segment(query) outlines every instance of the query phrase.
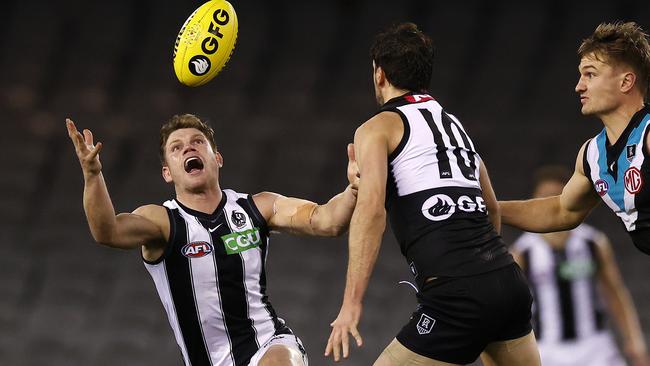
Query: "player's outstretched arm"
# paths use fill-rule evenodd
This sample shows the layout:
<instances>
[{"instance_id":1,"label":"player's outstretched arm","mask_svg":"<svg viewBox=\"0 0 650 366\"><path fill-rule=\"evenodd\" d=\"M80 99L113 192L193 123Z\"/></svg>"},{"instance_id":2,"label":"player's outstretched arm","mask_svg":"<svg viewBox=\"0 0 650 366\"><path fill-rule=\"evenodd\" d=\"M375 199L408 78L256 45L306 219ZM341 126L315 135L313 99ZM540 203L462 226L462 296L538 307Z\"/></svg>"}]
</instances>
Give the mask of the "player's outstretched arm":
<instances>
[{"instance_id":1,"label":"player's outstretched arm","mask_svg":"<svg viewBox=\"0 0 650 366\"><path fill-rule=\"evenodd\" d=\"M596 242L596 254L599 259L600 265L598 268L598 283L616 326L623 341L623 347L626 354L632 362L632 366L646 366L650 365L650 359L648 356L646 346L635 306L627 289L623 281L612 250L609 241L605 235L601 235Z\"/></svg>"},{"instance_id":2,"label":"player's outstretched arm","mask_svg":"<svg viewBox=\"0 0 650 366\"><path fill-rule=\"evenodd\" d=\"M561 195L544 198L515 201L499 201L502 223L530 232L552 232L572 229L579 225L597 204L600 200L593 188L590 181L586 176L583 168L582 159L586 145L585 143L578 154L574 173L563 189Z\"/></svg>"},{"instance_id":3,"label":"player's outstretched arm","mask_svg":"<svg viewBox=\"0 0 650 366\"><path fill-rule=\"evenodd\" d=\"M318 236L339 236L347 231L355 207L356 201L358 179L357 175L358 171L354 157L354 151L353 144L348 144L348 176L349 184L346 189L329 200L326 204L320 205L307 200L283 196L273 192L263 192L254 196L254 200L267 222L271 230L295 234Z\"/></svg>"},{"instance_id":4,"label":"player's outstretched arm","mask_svg":"<svg viewBox=\"0 0 650 366\"><path fill-rule=\"evenodd\" d=\"M332 329L325 351L325 356L333 356L334 361L339 361L341 357L347 358L350 352L349 343L350 335L355 339L357 346L362 346L363 341L358 329L362 311L362 303L379 251L386 222L385 200L388 169L387 162L390 125L396 122L390 119L400 118L399 117L381 113L362 125L355 133L355 150L360 173L359 187L357 203L351 222L349 238L349 256L346 283L341 309L336 319L331 323Z\"/></svg>"},{"instance_id":5,"label":"player's outstretched arm","mask_svg":"<svg viewBox=\"0 0 650 366\"><path fill-rule=\"evenodd\" d=\"M134 248L144 245L164 245L166 232L168 232L169 221L164 207L152 205L142 206L131 214L127 213L116 215L101 171L102 167L99 156L102 146L101 141L94 145L92 131L85 129L82 133L77 130L73 122L69 118L66 122L68 134L73 144L83 172L84 182L83 204L92 236L99 244L126 249ZM163 230L166 225L167 231Z\"/></svg>"}]
</instances>

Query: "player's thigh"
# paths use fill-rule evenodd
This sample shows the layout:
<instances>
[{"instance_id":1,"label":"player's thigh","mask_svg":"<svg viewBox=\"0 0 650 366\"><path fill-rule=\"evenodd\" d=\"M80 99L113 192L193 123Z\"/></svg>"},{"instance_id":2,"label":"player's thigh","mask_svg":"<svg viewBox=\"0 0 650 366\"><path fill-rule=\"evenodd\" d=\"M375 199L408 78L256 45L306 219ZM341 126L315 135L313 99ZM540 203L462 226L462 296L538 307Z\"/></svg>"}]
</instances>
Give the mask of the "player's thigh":
<instances>
[{"instance_id":1,"label":"player's thigh","mask_svg":"<svg viewBox=\"0 0 650 366\"><path fill-rule=\"evenodd\" d=\"M303 355L297 350L291 347L284 345L272 345L263 355L257 365L258 366L307 366L303 360Z\"/></svg>"},{"instance_id":2,"label":"player's thigh","mask_svg":"<svg viewBox=\"0 0 650 366\"><path fill-rule=\"evenodd\" d=\"M394 339L384 350L374 364L374 366L455 366L456 364L449 363L436 360L415 353L403 346L397 339Z\"/></svg>"},{"instance_id":3,"label":"player's thigh","mask_svg":"<svg viewBox=\"0 0 650 366\"><path fill-rule=\"evenodd\" d=\"M526 335L515 339L490 343L485 347L484 354L480 357L485 366L516 366L520 365L535 366L541 365L539 353L536 341L532 331Z\"/></svg>"}]
</instances>

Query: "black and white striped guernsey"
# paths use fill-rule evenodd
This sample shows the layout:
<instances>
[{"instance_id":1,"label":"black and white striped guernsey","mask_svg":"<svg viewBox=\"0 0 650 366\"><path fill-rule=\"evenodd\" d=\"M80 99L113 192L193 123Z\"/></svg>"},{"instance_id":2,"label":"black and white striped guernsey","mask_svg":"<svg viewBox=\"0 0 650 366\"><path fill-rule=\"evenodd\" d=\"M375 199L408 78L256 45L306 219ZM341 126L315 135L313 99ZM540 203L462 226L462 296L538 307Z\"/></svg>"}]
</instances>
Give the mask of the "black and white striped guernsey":
<instances>
[{"instance_id":1,"label":"black and white striped guernsey","mask_svg":"<svg viewBox=\"0 0 650 366\"><path fill-rule=\"evenodd\" d=\"M600 264L596 251L598 237L604 234L585 224L581 225L571 231L563 249L554 249L547 243L542 235L533 233L525 233L515 242L514 247L522 256L524 270L528 278L534 298L533 313L533 323L536 337L539 342L554 343L585 338L605 329L605 317L604 308L597 291L597 271Z\"/></svg>"},{"instance_id":2,"label":"black and white striped guernsey","mask_svg":"<svg viewBox=\"0 0 650 366\"><path fill-rule=\"evenodd\" d=\"M381 107L378 113L386 111L395 112L400 116L404 126L404 133L400 143L388 158L388 177L386 195L386 207L393 231L419 285L429 276L465 276L487 272L511 264L513 260L488 218L486 205L483 197L479 178L481 161L471 139L458 119L444 110L442 106L429 95L410 93L390 100Z\"/></svg>"},{"instance_id":3,"label":"black and white striped guernsey","mask_svg":"<svg viewBox=\"0 0 650 366\"><path fill-rule=\"evenodd\" d=\"M246 366L259 347L276 334L286 334L291 332L277 316L266 296L265 262L268 250L269 231L265 221L249 195L239 194L231 190L224 190L222 200L213 214L206 214L187 208L175 199L165 202L170 221L170 239L163 256L157 262L144 262L154 281L186 366Z\"/></svg>"}]
</instances>

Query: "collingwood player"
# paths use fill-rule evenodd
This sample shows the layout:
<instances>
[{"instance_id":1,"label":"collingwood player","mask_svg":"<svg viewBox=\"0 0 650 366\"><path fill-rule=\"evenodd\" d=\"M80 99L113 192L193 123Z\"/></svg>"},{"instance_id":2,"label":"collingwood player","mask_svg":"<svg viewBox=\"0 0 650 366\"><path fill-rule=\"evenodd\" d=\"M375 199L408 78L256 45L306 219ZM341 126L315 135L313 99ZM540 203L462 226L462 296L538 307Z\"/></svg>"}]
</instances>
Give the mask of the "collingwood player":
<instances>
[{"instance_id":1,"label":"collingwood player","mask_svg":"<svg viewBox=\"0 0 650 366\"><path fill-rule=\"evenodd\" d=\"M626 364L617 347L608 325L606 314L611 316L621 336L623 349L634 366L649 366L645 342L634 305L623 282L610 245L606 235L583 223L573 230L543 234L525 233L515 242L511 251L515 259L527 275L534 297L533 322L542 362L544 366L569 366L578 365L601 366L621 366ZM560 194L563 187L571 176L571 172L563 167L549 166L540 169L536 173L533 198L542 198Z\"/></svg>"},{"instance_id":2,"label":"collingwood player","mask_svg":"<svg viewBox=\"0 0 650 366\"><path fill-rule=\"evenodd\" d=\"M584 40L578 50L580 78L575 88L580 97L582 114L597 116L605 126L600 133L583 144L578 154L573 175L559 195L542 199L500 202L503 223L531 232L551 232L575 228L602 199L618 216L628 232L635 246L644 253L650 255L650 161L650 139L648 127L650 123L650 108L644 104L650 82L650 47L648 37L637 24L629 23L600 24L591 36Z\"/></svg>"},{"instance_id":3,"label":"collingwood player","mask_svg":"<svg viewBox=\"0 0 650 366\"><path fill-rule=\"evenodd\" d=\"M350 227L348 272L342 306L333 327L325 352L337 361L349 356L349 333L360 347L362 340L357 328L362 312L362 300L376 260L385 226L387 212L396 237L417 284L419 305L411 318L375 362L375 366L467 364L473 362L485 350L484 363L491 365L539 365L540 361L530 321L532 298L523 274L513 260L497 232L499 225L498 205L484 165L462 123L425 92L431 80L433 56L432 41L410 22L390 28L376 37L371 49L375 93L381 110L357 129L353 141L360 175L358 199Z\"/></svg>"},{"instance_id":4,"label":"collingwood player","mask_svg":"<svg viewBox=\"0 0 650 366\"><path fill-rule=\"evenodd\" d=\"M324 205L264 191L253 196L220 189L219 174L224 159L216 149L213 130L194 115L173 116L160 130L160 153L163 180L174 185L176 197L160 205L144 205L129 213L115 214L101 170L99 155L102 145L99 141L95 146L90 130L79 132L72 121L67 120L67 128L81 165L85 181L83 204L93 238L102 245L124 249L140 248L145 265L152 277L165 309L185 365L200 366L308 366L307 357L300 341L276 314L267 297L265 267L270 231L333 237L346 231L356 202L355 164L348 146L350 185Z\"/></svg>"}]
</instances>

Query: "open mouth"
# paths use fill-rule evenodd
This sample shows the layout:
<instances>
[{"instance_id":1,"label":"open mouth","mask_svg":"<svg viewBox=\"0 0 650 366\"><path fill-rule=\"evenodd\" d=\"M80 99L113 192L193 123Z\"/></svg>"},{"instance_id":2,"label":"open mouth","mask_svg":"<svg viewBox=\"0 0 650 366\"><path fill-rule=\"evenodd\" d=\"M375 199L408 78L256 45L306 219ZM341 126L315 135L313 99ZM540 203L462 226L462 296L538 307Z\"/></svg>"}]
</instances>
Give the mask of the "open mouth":
<instances>
[{"instance_id":1,"label":"open mouth","mask_svg":"<svg viewBox=\"0 0 650 366\"><path fill-rule=\"evenodd\" d=\"M199 157L190 157L184 161L184 168L187 173L192 173L197 172L203 170L204 166L203 162L202 161Z\"/></svg>"}]
</instances>

